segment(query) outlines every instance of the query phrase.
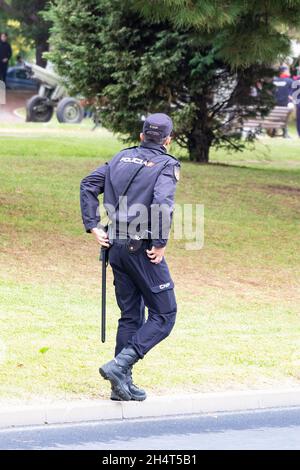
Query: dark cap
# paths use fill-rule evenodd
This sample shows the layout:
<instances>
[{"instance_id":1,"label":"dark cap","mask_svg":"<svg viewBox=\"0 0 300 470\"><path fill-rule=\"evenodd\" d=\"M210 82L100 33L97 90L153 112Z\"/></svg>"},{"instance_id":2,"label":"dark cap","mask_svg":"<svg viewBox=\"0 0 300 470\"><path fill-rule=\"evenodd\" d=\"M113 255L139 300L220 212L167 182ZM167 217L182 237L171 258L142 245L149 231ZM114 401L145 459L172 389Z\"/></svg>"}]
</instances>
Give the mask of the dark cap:
<instances>
[{"instance_id":1,"label":"dark cap","mask_svg":"<svg viewBox=\"0 0 300 470\"><path fill-rule=\"evenodd\" d=\"M151 139L155 140L159 140L163 139L167 137L171 134L173 128L173 124L172 120L168 115L161 113L156 113L148 116L145 121L143 127L143 131L144 135Z\"/></svg>"}]
</instances>

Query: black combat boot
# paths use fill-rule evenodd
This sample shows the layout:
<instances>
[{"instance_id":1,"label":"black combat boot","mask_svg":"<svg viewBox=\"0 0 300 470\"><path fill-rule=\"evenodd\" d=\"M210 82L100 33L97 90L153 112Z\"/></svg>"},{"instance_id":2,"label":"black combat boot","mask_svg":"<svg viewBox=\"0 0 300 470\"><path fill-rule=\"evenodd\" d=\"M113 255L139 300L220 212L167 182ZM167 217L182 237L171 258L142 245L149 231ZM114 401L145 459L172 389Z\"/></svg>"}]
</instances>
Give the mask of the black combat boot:
<instances>
[{"instance_id":1,"label":"black combat boot","mask_svg":"<svg viewBox=\"0 0 300 470\"><path fill-rule=\"evenodd\" d=\"M131 398L132 401L144 401L147 397L146 392L142 389L139 388L133 383L132 378L132 368L131 366L128 370L127 375L127 381L128 387L132 397ZM116 401L120 401L122 400L115 389L112 386L111 399L112 400Z\"/></svg>"},{"instance_id":2,"label":"black combat boot","mask_svg":"<svg viewBox=\"0 0 300 470\"><path fill-rule=\"evenodd\" d=\"M99 371L101 375L105 380L110 380L112 387L121 400L128 401L132 400L132 395L128 383L128 372L129 368L139 360L139 356L133 348L129 346L130 347L126 347L112 360L100 367Z\"/></svg>"}]
</instances>

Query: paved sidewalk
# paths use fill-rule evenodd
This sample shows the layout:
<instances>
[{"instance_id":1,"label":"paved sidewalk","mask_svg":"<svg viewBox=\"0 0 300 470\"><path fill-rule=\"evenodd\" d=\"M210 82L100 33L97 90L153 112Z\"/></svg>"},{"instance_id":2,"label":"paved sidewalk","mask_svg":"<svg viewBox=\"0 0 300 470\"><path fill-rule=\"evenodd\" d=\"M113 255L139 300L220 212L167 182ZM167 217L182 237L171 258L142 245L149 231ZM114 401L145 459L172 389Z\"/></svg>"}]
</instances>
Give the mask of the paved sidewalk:
<instances>
[{"instance_id":1,"label":"paved sidewalk","mask_svg":"<svg viewBox=\"0 0 300 470\"><path fill-rule=\"evenodd\" d=\"M156 397L149 397L145 402L115 402L108 400L83 400L64 402L55 402L33 406L2 406L0 413L0 427L22 426L50 424L76 423L89 421L118 420L140 418L162 417L220 412L242 411L286 407L300 406L300 388L295 389L269 390L253 390L237 392L226 392L202 393Z\"/></svg>"}]
</instances>

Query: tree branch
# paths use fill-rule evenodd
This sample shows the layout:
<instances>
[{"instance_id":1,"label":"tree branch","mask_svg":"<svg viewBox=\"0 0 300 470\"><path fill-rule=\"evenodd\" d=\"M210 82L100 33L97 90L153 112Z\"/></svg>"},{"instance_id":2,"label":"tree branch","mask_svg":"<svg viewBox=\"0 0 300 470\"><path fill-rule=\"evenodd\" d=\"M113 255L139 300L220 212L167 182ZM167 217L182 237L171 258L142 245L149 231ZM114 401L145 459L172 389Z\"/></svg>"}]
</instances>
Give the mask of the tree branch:
<instances>
[{"instance_id":1,"label":"tree branch","mask_svg":"<svg viewBox=\"0 0 300 470\"><path fill-rule=\"evenodd\" d=\"M6 13L10 15L15 16L16 12L16 10L9 4L4 0L0 0L0 8Z\"/></svg>"},{"instance_id":2,"label":"tree branch","mask_svg":"<svg viewBox=\"0 0 300 470\"><path fill-rule=\"evenodd\" d=\"M175 133L174 139L178 144L180 147L185 148L187 147L188 143L187 139L184 138L184 136L176 135Z\"/></svg>"},{"instance_id":3,"label":"tree branch","mask_svg":"<svg viewBox=\"0 0 300 470\"><path fill-rule=\"evenodd\" d=\"M223 135L222 138L224 140L233 148L237 151L239 151L243 148L243 144L236 144L229 138Z\"/></svg>"},{"instance_id":4,"label":"tree branch","mask_svg":"<svg viewBox=\"0 0 300 470\"><path fill-rule=\"evenodd\" d=\"M15 18L20 20L20 13L18 9L13 7L11 4L7 3L8 2L4 0L0 0L0 9L1 9L7 14ZM28 17L33 23L35 23L39 21L41 19L36 13L32 12Z\"/></svg>"}]
</instances>

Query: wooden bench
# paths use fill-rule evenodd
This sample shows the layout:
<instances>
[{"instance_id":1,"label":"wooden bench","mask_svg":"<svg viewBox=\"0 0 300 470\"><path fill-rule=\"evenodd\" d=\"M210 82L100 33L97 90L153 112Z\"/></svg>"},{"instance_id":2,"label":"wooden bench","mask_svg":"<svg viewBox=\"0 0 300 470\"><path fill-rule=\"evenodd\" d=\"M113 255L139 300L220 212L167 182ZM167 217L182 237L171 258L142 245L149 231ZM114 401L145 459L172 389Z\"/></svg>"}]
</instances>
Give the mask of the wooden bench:
<instances>
[{"instance_id":1,"label":"wooden bench","mask_svg":"<svg viewBox=\"0 0 300 470\"><path fill-rule=\"evenodd\" d=\"M268 135L274 136L278 134L276 132L278 129L283 131L283 135L288 124L289 116L292 112L292 108L276 106L267 116L263 118L259 117L251 119L244 121L243 126L243 135L247 136L250 134L256 135L262 132L262 130L267 130Z\"/></svg>"}]
</instances>

